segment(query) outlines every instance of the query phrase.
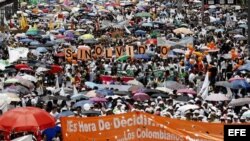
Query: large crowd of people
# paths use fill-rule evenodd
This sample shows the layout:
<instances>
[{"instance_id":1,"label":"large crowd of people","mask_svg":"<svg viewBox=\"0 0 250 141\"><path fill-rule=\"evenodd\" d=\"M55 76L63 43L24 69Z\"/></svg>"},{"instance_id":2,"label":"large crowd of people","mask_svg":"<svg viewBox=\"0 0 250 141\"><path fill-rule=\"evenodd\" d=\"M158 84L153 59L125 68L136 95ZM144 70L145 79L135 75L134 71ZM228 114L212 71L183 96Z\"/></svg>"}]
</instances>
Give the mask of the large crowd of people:
<instances>
[{"instance_id":1,"label":"large crowd of people","mask_svg":"<svg viewBox=\"0 0 250 141\"><path fill-rule=\"evenodd\" d=\"M56 124L60 125L60 117L67 116L87 117L92 116L102 116L125 113L133 111L140 111L166 117L200 122L233 123L244 123L250 121L249 96L250 81L249 68L249 49L247 45L247 14L243 6L224 6L207 5L202 9L200 0L193 0L183 4L180 9L179 5L174 2L162 1L117 2L113 1L102 2L96 1L80 1L66 0L62 3L40 3L33 5L22 3L18 12L9 19L4 19L5 29L1 34L1 85L2 93L16 93L17 99L8 102L8 110L17 107L35 106L45 110L58 120ZM95 49L97 45L105 49L112 48L113 57L91 55L89 60L79 59L77 52L80 48L90 49L92 54L96 53ZM121 47L125 54L118 58L115 56L117 47ZM126 46L133 46L134 55L126 55ZM66 57L65 51L68 47L73 51L71 59ZM59 140L59 134L56 134L43 140ZM161 50L162 46L167 46L168 55L162 55ZM139 46L146 46L145 54L139 54ZM1 109L2 114L7 111Z\"/></svg>"}]
</instances>

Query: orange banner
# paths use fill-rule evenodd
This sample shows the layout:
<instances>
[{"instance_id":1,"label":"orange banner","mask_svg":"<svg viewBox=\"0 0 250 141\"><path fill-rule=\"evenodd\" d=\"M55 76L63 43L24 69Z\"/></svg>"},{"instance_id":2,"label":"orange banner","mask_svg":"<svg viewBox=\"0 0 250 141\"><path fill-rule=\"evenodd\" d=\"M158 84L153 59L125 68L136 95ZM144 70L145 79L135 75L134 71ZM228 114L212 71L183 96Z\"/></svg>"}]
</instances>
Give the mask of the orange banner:
<instances>
[{"instance_id":1,"label":"orange banner","mask_svg":"<svg viewBox=\"0 0 250 141\"><path fill-rule=\"evenodd\" d=\"M223 124L207 123L173 119L158 116L140 112L132 112L130 113L123 114L101 117L88 117L84 118L70 117L62 117L61 122L63 138L64 141L75 141L79 140L84 141L188 141L192 140L199 141L223 141Z\"/></svg>"}]
</instances>

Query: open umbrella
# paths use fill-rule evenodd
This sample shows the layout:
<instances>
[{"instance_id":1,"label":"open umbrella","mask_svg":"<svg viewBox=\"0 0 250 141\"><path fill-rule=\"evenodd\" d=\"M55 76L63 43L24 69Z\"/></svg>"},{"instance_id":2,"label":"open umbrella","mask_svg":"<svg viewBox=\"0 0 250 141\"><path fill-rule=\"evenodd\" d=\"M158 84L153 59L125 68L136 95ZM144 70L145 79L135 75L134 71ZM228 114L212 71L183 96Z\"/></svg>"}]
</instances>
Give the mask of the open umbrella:
<instances>
[{"instance_id":1,"label":"open umbrella","mask_svg":"<svg viewBox=\"0 0 250 141\"><path fill-rule=\"evenodd\" d=\"M237 80L234 80L229 83L233 86L230 88L235 89L246 89L250 88L250 84L244 79L239 80L241 79Z\"/></svg>"},{"instance_id":2,"label":"open umbrella","mask_svg":"<svg viewBox=\"0 0 250 141\"><path fill-rule=\"evenodd\" d=\"M91 34L85 34L81 36L80 35L79 39L86 40L90 39L94 39L94 36Z\"/></svg>"},{"instance_id":3,"label":"open umbrella","mask_svg":"<svg viewBox=\"0 0 250 141\"><path fill-rule=\"evenodd\" d=\"M152 99L153 98L161 97L164 98L170 97L166 94L160 93L155 94L151 95Z\"/></svg>"},{"instance_id":4,"label":"open umbrella","mask_svg":"<svg viewBox=\"0 0 250 141\"><path fill-rule=\"evenodd\" d=\"M192 110L200 108L198 107L200 106L189 104L187 105L186 105L179 107L177 111L180 111L183 115L185 112L185 111L189 110L193 109Z\"/></svg>"},{"instance_id":5,"label":"open umbrella","mask_svg":"<svg viewBox=\"0 0 250 141\"><path fill-rule=\"evenodd\" d=\"M174 90L182 89L186 88L186 86L175 81L167 81L161 84L162 85L167 88Z\"/></svg>"},{"instance_id":6,"label":"open umbrella","mask_svg":"<svg viewBox=\"0 0 250 141\"><path fill-rule=\"evenodd\" d=\"M97 97L93 97L95 98L90 98L90 101L97 102L95 103L101 102L99 103L103 102L107 102L107 99L105 98Z\"/></svg>"},{"instance_id":7,"label":"open umbrella","mask_svg":"<svg viewBox=\"0 0 250 141\"><path fill-rule=\"evenodd\" d=\"M107 96L111 96L114 95L113 91L108 89L102 89L100 90L96 90L96 93L99 95Z\"/></svg>"},{"instance_id":8,"label":"open umbrella","mask_svg":"<svg viewBox=\"0 0 250 141\"><path fill-rule=\"evenodd\" d=\"M151 97L144 93L136 93L133 97L134 100L139 101L143 101L151 99L149 98Z\"/></svg>"},{"instance_id":9,"label":"open umbrella","mask_svg":"<svg viewBox=\"0 0 250 141\"><path fill-rule=\"evenodd\" d=\"M88 92L87 92L85 96L90 98L95 97L99 96L98 95L95 91L96 90L92 90Z\"/></svg>"},{"instance_id":10,"label":"open umbrella","mask_svg":"<svg viewBox=\"0 0 250 141\"><path fill-rule=\"evenodd\" d=\"M82 115L91 116L97 116L101 115L101 111L98 111L90 110L88 111L82 111L81 113Z\"/></svg>"},{"instance_id":11,"label":"open umbrella","mask_svg":"<svg viewBox=\"0 0 250 141\"><path fill-rule=\"evenodd\" d=\"M58 119L62 117L65 117L70 116L75 114L71 111L64 111L56 115L56 119Z\"/></svg>"},{"instance_id":12,"label":"open umbrella","mask_svg":"<svg viewBox=\"0 0 250 141\"><path fill-rule=\"evenodd\" d=\"M88 88L92 88L93 90L94 87L98 87L98 84L91 82L88 81L84 83Z\"/></svg>"},{"instance_id":13,"label":"open umbrella","mask_svg":"<svg viewBox=\"0 0 250 141\"><path fill-rule=\"evenodd\" d=\"M130 85L142 86L143 88L143 84L135 79L134 80L130 80L126 83Z\"/></svg>"},{"instance_id":14,"label":"open umbrella","mask_svg":"<svg viewBox=\"0 0 250 141\"><path fill-rule=\"evenodd\" d=\"M61 66L57 65L51 65L50 68L49 72L55 74L53 73L58 73L62 71L63 69Z\"/></svg>"},{"instance_id":15,"label":"open umbrella","mask_svg":"<svg viewBox=\"0 0 250 141\"><path fill-rule=\"evenodd\" d=\"M86 99L90 99L88 97L83 94L75 94L71 96L71 99L74 100Z\"/></svg>"},{"instance_id":16,"label":"open umbrella","mask_svg":"<svg viewBox=\"0 0 250 141\"><path fill-rule=\"evenodd\" d=\"M241 98L237 99L232 99L228 105L231 106L242 106L246 104L250 104L250 98Z\"/></svg>"},{"instance_id":17,"label":"open umbrella","mask_svg":"<svg viewBox=\"0 0 250 141\"><path fill-rule=\"evenodd\" d=\"M250 118L250 110L247 111L242 114L242 117L249 118Z\"/></svg>"},{"instance_id":18,"label":"open umbrella","mask_svg":"<svg viewBox=\"0 0 250 141\"><path fill-rule=\"evenodd\" d=\"M152 44L156 45L157 43L157 39L148 39L146 42L146 44Z\"/></svg>"},{"instance_id":19,"label":"open umbrella","mask_svg":"<svg viewBox=\"0 0 250 141\"><path fill-rule=\"evenodd\" d=\"M219 81L215 83L215 86L219 86L232 88L231 82L230 84L228 81Z\"/></svg>"},{"instance_id":20,"label":"open umbrella","mask_svg":"<svg viewBox=\"0 0 250 141\"><path fill-rule=\"evenodd\" d=\"M211 94L204 99L207 101L228 101L229 100L228 96L227 98L225 94L219 94L221 93L217 94Z\"/></svg>"},{"instance_id":21,"label":"open umbrella","mask_svg":"<svg viewBox=\"0 0 250 141\"><path fill-rule=\"evenodd\" d=\"M241 70L239 71L243 70L250 71L250 63L247 63L243 65L238 68L238 70Z\"/></svg>"},{"instance_id":22,"label":"open umbrella","mask_svg":"<svg viewBox=\"0 0 250 141\"><path fill-rule=\"evenodd\" d=\"M30 68L28 64L16 64L15 67L17 69L26 68Z\"/></svg>"},{"instance_id":23,"label":"open umbrella","mask_svg":"<svg viewBox=\"0 0 250 141\"><path fill-rule=\"evenodd\" d=\"M93 102L94 101L86 100L82 100L77 102L72 106L74 107L72 108L81 107L85 104L92 104Z\"/></svg>"},{"instance_id":24,"label":"open umbrella","mask_svg":"<svg viewBox=\"0 0 250 141\"><path fill-rule=\"evenodd\" d=\"M132 57L136 59L140 59L149 60L150 58L150 56L146 54L136 54Z\"/></svg>"},{"instance_id":25,"label":"open umbrella","mask_svg":"<svg viewBox=\"0 0 250 141\"><path fill-rule=\"evenodd\" d=\"M19 95L12 93L7 93L9 92L5 93L0 93L0 99L3 99L7 101L8 103L13 102L19 102L22 100L17 96Z\"/></svg>"},{"instance_id":26,"label":"open umbrella","mask_svg":"<svg viewBox=\"0 0 250 141\"><path fill-rule=\"evenodd\" d=\"M140 36L144 36L146 33L146 31L142 30L136 30L135 33L135 35Z\"/></svg>"},{"instance_id":27,"label":"open umbrella","mask_svg":"<svg viewBox=\"0 0 250 141\"><path fill-rule=\"evenodd\" d=\"M178 92L176 93L182 93L193 94L194 95L198 93L192 89L180 89L176 91Z\"/></svg>"},{"instance_id":28,"label":"open umbrella","mask_svg":"<svg viewBox=\"0 0 250 141\"><path fill-rule=\"evenodd\" d=\"M19 107L21 108L16 108L6 112L3 114L0 120L0 124L5 130L10 131L20 132L24 131L28 131L35 132L41 130L42 130L56 126L55 125L55 119L48 113L46 111L39 108L31 107Z\"/></svg>"},{"instance_id":29,"label":"open umbrella","mask_svg":"<svg viewBox=\"0 0 250 141\"><path fill-rule=\"evenodd\" d=\"M150 13L144 12L139 12L141 13L137 13L136 12L135 17L150 17L152 15Z\"/></svg>"},{"instance_id":30,"label":"open umbrella","mask_svg":"<svg viewBox=\"0 0 250 141\"><path fill-rule=\"evenodd\" d=\"M193 34L193 33L190 29L184 28L178 28L172 31L175 33L178 34Z\"/></svg>"}]
</instances>

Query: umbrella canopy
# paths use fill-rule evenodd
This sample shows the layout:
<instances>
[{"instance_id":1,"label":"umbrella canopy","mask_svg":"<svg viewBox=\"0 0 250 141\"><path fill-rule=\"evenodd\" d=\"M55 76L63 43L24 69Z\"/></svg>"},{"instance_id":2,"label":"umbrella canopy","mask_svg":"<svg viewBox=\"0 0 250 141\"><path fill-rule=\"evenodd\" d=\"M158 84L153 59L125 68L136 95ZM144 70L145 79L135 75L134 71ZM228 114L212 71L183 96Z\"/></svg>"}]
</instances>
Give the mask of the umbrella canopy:
<instances>
[{"instance_id":1,"label":"umbrella canopy","mask_svg":"<svg viewBox=\"0 0 250 141\"><path fill-rule=\"evenodd\" d=\"M56 126L55 125L55 119L48 113L46 111L39 108L31 107L19 107L21 108L16 108L6 112L3 114L0 120L0 125L5 129L8 131L13 131L17 132L28 131L35 132L39 130L42 130Z\"/></svg>"},{"instance_id":2,"label":"umbrella canopy","mask_svg":"<svg viewBox=\"0 0 250 141\"><path fill-rule=\"evenodd\" d=\"M141 86L143 87L143 84L137 80L135 78L134 80L130 80L126 83L130 85Z\"/></svg>"},{"instance_id":3,"label":"umbrella canopy","mask_svg":"<svg viewBox=\"0 0 250 141\"><path fill-rule=\"evenodd\" d=\"M88 97L82 94L75 94L71 96L71 99L74 100L86 99L90 99Z\"/></svg>"},{"instance_id":4,"label":"umbrella canopy","mask_svg":"<svg viewBox=\"0 0 250 141\"><path fill-rule=\"evenodd\" d=\"M63 69L61 66L57 65L51 65L50 68L49 72L55 74L53 73L58 73L62 71Z\"/></svg>"},{"instance_id":5,"label":"umbrella canopy","mask_svg":"<svg viewBox=\"0 0 250 141\"><path fill-rule=\"evenodd\" d=\"M178 28L172 31L175 33L178 34L193 34L193 33L190 29L184 28Z\"/></svg>"},{"instance_id":6,"label":"umbrella canopy","mask_svg":"<svg viewBox=\"0 0 250 141\"><path fill-rule=\"evenodd\" d=\"M7 101L8 103L13 102L19 102L22 100L17 96L19 95L12 93L7 93L9 92L5 93L0 93L0 99L3 99Z\"/></svg>"},{"instance_id":7,"label":"umbrella canopy","mask_svg":"<svg viewBox=\"0 0 250 141\"><path fill-rule=\"evenodd\" d=\"M94 101L86 100L82 100L77 102L73 105L73 108L85 106L83 105L87 104L92 104L93 102Z\"/></svg>"},{"instance_id":8,"label":"umbrella canopy","mask_svg":"<svg viewBox=\"0 0 250 141\"><path fill-rule=\"evenodd\" d=\"M25 74L21 76L19 76L23 79L28 80L36 83L37 81L36 77L35 77L31 75Z\"/></svg>"},{"instance_id":9,"label":"umbrella canopy","mask_svg":"<svg viewBox=\"0 0 250 141\"><path fill-rule=\"evenodd\" d=\"M246 63L248 64L245 64L239 67L238 70L241 70L239 71L243 70L250 71L250 63Z\"/></svg>"},{"instance_id":10,"label":"umbrella canopy","mask_svg":"<svg viewBox=\"0 0 250 141\"><path fill-rule=\"evenodd\" d=\"M233 86L230 88L235 89L246 89L250 88L250 84L244 79L240 79L236 80L231 81L231 83L229 83Z\"/></svg>"},{"instance_id":11,"label":"umbrella canopy","mask_svg":"<svg viewBox=\"0 0 250 141\"><path fill-rule=\"evenodd\" d=\"M136 93L133 97L134 100L139 101L143 101L151 99L149 98L151 97L144 93Z\"/></svg>"},{"instance_id":12,"label":"umbrella canopy","mask_svg":"<svg viewBox=\"0 0 250 141\"><path fill-rule=\"evenodd\" d=\"M170 89L174 90L185 89L186 87L186 86L179 83L175 81L167 81L161 84L163 85L163 86Z\"/></svg>"},{"instance_id":13,"label":"umbrella canopy","mask_svg":"<svg viewBox=\"0 0 250 141\"><path fill-rule=\"evenodd\" d=\"M95 97L99 96L98 95L95 91L96 90L92 90L88 92L87 92L85 96L90 98Z\"/></svg>"},{"instance_id":14,"label":"umbrella canopy","mask_svg":"<svg viewBox=\"0 0 250 141\"><path fill-rule=\"evenodd\" d=\"M133 85L127 90L131 92L133 91L136 91L143 88L144 87L140 86Z\"/></svg>"},{"instance_id":15,"label":"umbrella canopy","mask_svg":"<svg viewBox=\"0 0 250 141\"><path fill-rule=\"evenodd\" d=\"M189 104L187 105L186 105L179 107L177 111L180 111L183 115L185 112L185 111L189 110L193 109L192 110L200 108L198 107L200 106Z\"/></svg>"},{"instance_id":16,"label":"umbrella canopy","mask_svg":"<svg viewBox=\"0 0 250 141\"><path fill-rule=\"evenodd\" d=\"M16 69L29 68L30 68L28 64L16 64L15 67Z\"/></svg>"},{"instance_id":17,"label":"umbrella canopy","mask_svg":"<svg viewBox=\"0 0 250 141\"><path fill-rule=\"evenodd\" d=\"M242 106L246 104L250 104L250 98L240 98L238 99L232 99L230 103L227 105L232 106Z\"/></svg>"},{"instance_id":18,"label":"umbrella canopy","mask_svg":"<svg viewBox=\"0 0 250 141\"><path fill-rule=\"evenodd\" d=\"M94 87L98 87L98 84L91 82L88 81L84 83L87 87L93 89Z\"/></svg>"},{"instance_id":19,"label":"umbrella canopy","mask_svg":"<svg viewBox=\"0 0 250 141\"><path fill-rule=\"evenodd\" d=\"M151 95L152 98L162 97L163 98L167 98L169 96L167 94L159 93Z\"/></svg>"},{"instance_id":20,"label":"umbrella canopy","mask_svg":"<svg viewBox=\"0 0 250 141\"><path fill-rule=\"evenodd\" d=\"M107 99L106 98L94 97L95 98L90 98L90 101L97 102L107 102Z\"/></svg>"},{"instance_id":21,"label":"umbrella canopy","mask_svg":"<svg viewBox=\"0 0 250 141\"><path fill-rule=\"evenodd\" d=\"M114 95L113 91L108 89L102 89L100 90L96 90L95 92L99 95L107 96L111 96Z\"/></svg>"},{"instance_id":22,"label":"umbrella canopy","mask_svg":"<svg viewBox=\"0 0 250 141\"><path fill-rule=\"evenodd\" d=\"M149 60L150 58L150 56L146 54L136 54L132 57L136 59L140 59Z\"/></svg>"},{"instance_id":23,"label":"umbrella canopy","mask_svg":"<svg viewBox=\"0 0 250 141\"><path fill-rule=\"evenodd\" d=\"M176 91L178 92L176 93L182 93L193 94L194 95L198 93L192 89L180 89Z\"/></svg>"},{"instance_id":24,"label":"umbrella canopy","mask_svg":"<svg viewBox=\"0 0 250 141\"><path fill-rule=\"evenodd\" d=\"M156 45L157 43L157 39L148 39L146 42L146 44L152 44Z\"/></svg>"},{"instance_id":25,"label":"umbrella canopy","mask_svg":"<svg viewBox=\"0 0 250 141\"><path fill-rule=\"evenodd\" d=\"M62 117L65 117L70 116L75 114L71 111L64 111L56 115L56 119L58 119Z\"/></svg>"},{"instance_id":26,"label":"umbrella canopy","mask_svg":"<svg viewBox=\"0 0 250 141\"><path fill-rule=\"evenodd\" d=\"M135 17L150 17L152 15L150 13L146 12L139 12L141 13L137 13L136 12Z\"/></svg>"},{"instance_id":27,"label":"umbrella canopy","mask_svg":"<svg viewBox=\"0 0 250 141\"><path fill-rule=\"evenodd\" d=\"M242 114L242 117L249 118L250 118L250 110L247 111Z\"/></svg>"},{"instance_id":28,"label":"umbrella canopy","mask_svg":"<svg viewBox=\"0 0 250 141\"><path fill-rule=\"evenodd\" d=\"M211 94L205 98L205 100L210 101L228 101L229 100L228 96L227 98L225 94L219 94L221 93L217 94Z\"/></svg>"},{"instance_id":29,"label":"umbrella canopy","mask_svg":"<svg viewBox=\"0 0 250 141\"><path fill-rule=\"evenodd\" d=\"M232 88L232 84L227 81L219 81L215 83L215 86L219 86Z\"/></svg>"},{"instance_id":30,"label":"umbrella canopy","mask_svg":"<svg viewBox=\"0 0 250 141\"><path fill-rule=\"evenodd\" d=\"M85 34L81 36L80 35L79 39L86 40L90 39L94 39L94 36L91 34Z\"/></svg>"}]
</instances>

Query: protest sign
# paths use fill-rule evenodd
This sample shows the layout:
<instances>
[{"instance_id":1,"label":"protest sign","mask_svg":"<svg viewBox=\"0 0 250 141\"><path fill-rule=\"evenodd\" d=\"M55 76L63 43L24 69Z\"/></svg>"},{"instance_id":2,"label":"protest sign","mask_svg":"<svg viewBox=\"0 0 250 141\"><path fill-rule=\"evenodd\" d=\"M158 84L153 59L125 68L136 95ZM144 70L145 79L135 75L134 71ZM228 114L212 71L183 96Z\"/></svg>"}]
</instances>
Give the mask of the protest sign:
<instances>
[{"instance_id":1,"label":"protest sign","mask_svg":"<svg viewBox=\"0 0 250 141\"><path fill-rule=\"evenodd\" d=\"M140 112L132 112L130 113L100 117L76 118L78 117L65 117L61 118L62 132L64 141L74 141L78 140L85 141L89 140L102 141L110 141L114 140L119 141L155 141L159 140L166 141L175 141L198 140L206 141L209 140L223 140L223 124L217 124L197 122L188 121L172 119L153 115Z\"/></svg>"}]
</instances>

